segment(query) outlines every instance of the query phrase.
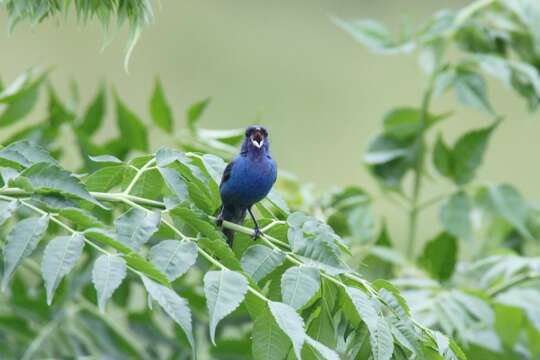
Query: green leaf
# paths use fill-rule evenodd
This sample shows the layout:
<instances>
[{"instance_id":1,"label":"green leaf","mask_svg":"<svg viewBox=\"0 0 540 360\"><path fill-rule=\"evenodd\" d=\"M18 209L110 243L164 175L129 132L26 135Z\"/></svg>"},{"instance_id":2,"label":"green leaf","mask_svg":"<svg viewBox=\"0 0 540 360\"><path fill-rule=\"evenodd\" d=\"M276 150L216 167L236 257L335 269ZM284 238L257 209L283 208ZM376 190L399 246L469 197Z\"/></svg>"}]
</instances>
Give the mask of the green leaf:
<instances>
[{"instance_id":1,"label":"green leaf","mask_svg":"<svg viewBox=\"0 0 540 360\"><path fill-rule=\"evenodd\" d=\"M115 94L117 122L121 135L125 139L129 139L129 144L134 150L148 151L148 134L145 126L139 118L132 112L128 109L120 99L117 94Z\"/></svg>"},{"instance_id":2,"label":"green leaf","mask_svg":"<svg viewBox=\"0 0 540 360\"><path fill-rule=\"evenodd\" d=\"M95 133L100 127L103 121L106 109L106 92L105 87L102 83L96 95L92 101L87 108L84 115L82 123L79 125L78 130L84 134L89 137Z\"/></svg>"},{"instance_id":3,"label":"green leaf","mask_svg":"<svg viewBox=\"0 0 540 360\"><path fill-rule=\"evenodd\" d=\"M170 107L165 98L162 88L160 80L156 78L154 90L150 102L150 112L152 119L156 125L166 132L171 134L173 130L173 122L172 113Z\"/></svg>"},{"instance_id":4,"label":"green leaf","mask_svg":"<svg viewBox=\"0 0 540 360\"><path fill-rule=\"evenodd\" d=\"M198 209L191 206L185 203L183 203L168 212L172 215L179 218L183 222L197 233L199 233L206 237L213 239L219 239L224 241L222 233L217 229L207 215L202 212Z\"/></svg>"},{"instance_id":5,"label":"green leaf","mask_svg":"<svg viewBox=\"0 0 540 360\"><path fill-rule=\"evenodd\" d=\"M385 114L383 121L385 134L397 139L405 139L414 137L422 131L429 128L439 121L447 117L449 115L447 114L439 116L426 115L425 124L422 125L421 120L421 113L419 109L408 107L400 107L391 110Z\"/></svg>"},{"instance_id":6,"label":"green leaf","mask_svg":"<svg viewBox=\"0 0 540 360\"><path fill-rule=\"evenodd\" d=\"M326 232L322 232L318 234L305 234L302 228L290 227L288 231L287 237L292 251L303 260L306 265L316 267L335 275L346 271L347 267L341 259L339 250L332 238L332 234Z\"/></svg>"},{"instance_id":7,"label":"green leaf","mask_svg":"<svg viewBox=\"0 0 540 360\"><path fill-rule=\"evenodd\" d=\"M89 156L89 159L94 162L101 163L107 163L118 164L122 164L122 161L116 157L111 155L101 155L99 156Z\"/></svg>"},{"instance_id":8,"label":"green leaf","mask_svg":"<svg viewBox=\"0 0 540 360\"><path fill-rule=\"evenodd\" d=\"M168 315L170 317L178 324L183 331L192 349L192 356L194 360L196 357L192 328L191 312L188 305L187 301L178 295L171 289L165 286L158 284L144 276L141 276L145 287L152 298L158 302L158 303Z\"/></svg>"},{"instance_id":9,"label":"green leaf","mask_svg":"<svg viewBox=\"0 0 540 360\"><path fill-rule=\"evenodd\" d=\"M494 308L496 321L494 326L497 333L502 341L508 348L513 348L519 337L521 328L522 328L524 320L524 315L522 309L515 307L502 304L495 304Z\"/></svg>"},{"instance_id":10,"label":"green leaf","mask_svg":"<svg viewBox=\"0 0 540 360\"><path fill-rule=\"evenodd\" d=\"M323 344L309 337L306 337L306 343L314 349L315 349L318 354L320 354L321 358L327 360L340 360L340 358L338 354Z\"/></svg>"},{"instance_id":11,"label":"green leaf","mask_svg":"<svg viewBox=\"0 0 540 360\"><path fill-rule=\"evenodd\" d=\"M17 207L17 202L16 200L12 200L10 201L0 201L0 226L3 225L6 220L10 218Z\"/></svg>"},{"instance_id":12,"label":"green leaf","mask_svg":"<svg viewBox=\"0 0 540 360\"><path fill-rule=\"evenodd\" d=\"M56 160L50 156L47 151L35 143L27 140L23 140L11 144L8 146L0 150L0 166L5 166L14 167L18 169L26 168L38 163L42 163L57 164Z\"/></svg>"},{"instance_id":13,"label":"green leaf","mask_svg":"<svg viewBox=\"0 0 540 360\"><path fill-rule=\"evenodd\" d=\"M370 333L370 341L374 360L390 360L394 351L394 346L393 337L391 332L389 326L383 317L378 317L377 325L373 333Z\"/></svg>"},{"instance_id":14,"label":"green leaf","mask_svg":"<svg viewBox=\"0 0 540 360\"><path fill-rule=\"evenodd\" d=\"M86 189L80 181L70 173L55 165L47 163L38 163L25 170L16 178L11 181L18 186L28 191L32 191L42 193L56 193L85 200L100 207L104 208Z\"/></svg>"},{"instance_id":15,"label":"green leaf","mask_svg":"<svg viewBox=\"0 0 540 360\"><path fill-rule=\"evenodd\" d=\"M304 323L302 318L291 306L277 302L269 301L268 304L270 311L279 327L290 339L293 345L294 354L296 355L297 359L301 359L301 352L306 336L304 329Z\"/></svg>"},{"instance_id":16,"label":"green leaf","mask_svg":"<svg viewBox=\"0 0 540 360\"><path fill-rule=\"evenodd\" d=\"M439 134L436 141L433 152L433 162L435 167L440 174L444 176L449 178L453 178L454 171L453 169L454 165L453 164L452 149L449 148L444 141L441 134Z\"/></svg>"},{"instance_id":17,"label":"green leaf","mask_svg":"<svg viewBox=\"0 0 540 360\"><path fill-rule=\"evenodd\" d=\"M379 316L376 310L373 305L371 300L369 296L360 290L352 287L347 287L346 292L353 305L356 312L360 319L364 322L371 333L375 332Z\"/></svg>"},{"instance_id":18,"label":"green leaf","mask_svg":"<svg viewBox=\"0 0 540 360\"><path fill-rule=\"evenodd\" d=\"M127 266L125 260L121 257L117 255L103 254L95 261L92 273L92 281L96 290L99 309L103 312L105 311L106 303L111 297L115 290L119 287L126 275Z\"/></svg>"},{"instance_id":19,"label":"green leaf","mask_svg":"<svg viewBox=\"0 0 540 360\"><path fill-rule=\"evenodd\" d=\"M458 185L462 186L470 182L474 177L477 169L482 162L489 138L492 132L497 127L498 121L496 123L488 127L468 132L459 138L452 149L448 148L440 135L437 140L434 151L434 164L438 171L442 175L451 179Z\"/></svg>"},{"instance_id":20,"label":"green leaf","mask_svg":"<svg viewBox=\"0 0 540 360\"><path fill-rule=\"evenodd\" d=\"M493 109L487 97L487 87L483 78L477 73L466 71L458 71L457 76L454 81L454 87L457 97L463 104L485 112L493 116L494 112Z\"/></svg>"},{"instance_id":21,"label":"green leaf","mask_svg":"<svg viewBox=\"0 0 540 360\"><path fill-rule=\"evenodd\" d=\"M494 185L489 187L489 195L494 208L499 214L502 217L511 224L525 237L532 240L534 238L528 229L527 224L529 216L529 208L520 194L512 185L506 184L501 184L499 185Z\"/></svg>"},{"instance_id":22,"label":"green leaf","mask_svg":"<svg viewBox=\"0 0 540 360\"><path fill-rule=\"evenodd\" d=\"M430 273L433 278L440 280L447 280L452 276L456 264L458 252L458 243L455 237L445 231L433 239L426 243L422 254L418 260L419 264Z\"/></svg>"},{"instance_id":23,"label":"green leaf","mask_svg":"<svg viewBox=\"0 0 540 360\"><path fill-rule=\"evenodd\" d=\"M9 281L13 273L23 259L31 254L36 247L39 241L43 236L47 230L49 217L45 216L40 217L33 217L27 218L16 223L12 230L6 235L6 243L3 250L4 256L4 271L2 281L2 291L6 290Z\"/></svg>"},{"instance_id":24,"label":"green leaf","mask_svg":"<svg viewBox=\"0 0 540 360\"><path fill-rule=\"evenodd\" d=\"M115 225L118 239L122 244L126 245L135 250L137 250L150 239L151 236L158 230L160 222L160 211L151 212L136 208L132 208L115 220Z\"/></svg>"},{"instance_id":25,"label":"green leaf","mask_svg":"<svg viewBox=\"0 0 540 360\"><path fill-rule=\"evenodd\" d=\"M80 257L82 253L84 245L84 236L78 233L68 236L59 236L50 241L44 250L41 269L46 289L48 306L52 303L54 293L63 277L70 272Z\"/></svg>"},{"instance_id":26,"label":"green leaf","mask_svg":"<svg viewBox=\"0 0 540 360\"><path fill-rule=\"evenodd\" d=\"M186 240L179 241L175 240L164 240L161 241L150 249L149 260L160 270L167 275L167 278L172 282L184 274L196 261L198 253L197 246L194 242Z\"/></svg>"},{"instance_id":27,"label":"green leaf","mask_svg":"<svg viewBox=\"0 0 540 360\"><path fill-rule=\"evenodd\" d=\"M204 287L209 315L209 324L211 341L215 346L215 333L218 322L235 310L243 300L245 295L248 290L248 283L245 277L239 273L224 269L220 271L211 271L207 272L204 278Z\"/></svg>"},{"instance_id":28,"label":"green leaf","mask_svg":"<svg viewBox=\"0 0 540 360\"><path fill-rule=\"evenodd\" d=\"M126 165L122 165L118 166L111 166L102 168L89 175L85 180L86 188L87 186L88 191L95 192L107 192L113 188L117 186L125 179L132 179L135 175L136 171L132 168Z\"/></svg>"},{"instance_id":29,"label":"green leaf","mask_svg":"<svg viewBox=\"0 0 540 360\"><path fill-rule=\"evenodd\" d=\"M193 104L188 108L187 113L187 124L189 129L193 132L195 132L196 128L196 124L205 110L206 108L209 104L211 99L210 98L206 98L206 99L197 102Z\"/></svg>"},{"instance_id":30,"label":"green leaf","mask_svg":"<svg viewBox=\"0 0 540 360\"><path fill-rule=\"evenodd\" d=\"M285 258L285 253L275 250L263 245L257 244L249 247L243 254L241 260L241 264L243 269L254 281L258 282L261 280L282 264Z\"/></svg>"},{"instance_id":31,"label":"green leaf","mask_svg":"<svg viewBox=\"0 0 540 360\"><path fill-rule=\"evenodd\" d=\"M393 138L383 134L376 137L369 143L368 148L364 156L365 163L369 165L370 170L384 188L391 190L399 190L401 182L407 171L414 167L418 157L419 150L414 139L401 140Z\"/></svg>"},{"instance_id":32,"label":"green leaf","mask_svg":"<svg viewBox=\"0 0 540 360\"><path fill-rule=\"evenodd\" d=\"M378 53L389 54L403 52L408 53L414 49L414 44L410 42L397 42L393 40L391 35L386 27L376 21L369 19L354 21L347 21L339 19L334 19L334 23L350 34L355 40L361 43L374 52Z\"/></svg>"},{"instance_id":33,"label":"green leaf","mask_svg":"<svg viewBox=\"0 0 540 360\"><path fill-rule=\"evenodd\" d=\"M71 207L67 207L59 210L59 215L69 220L76 225L77 229L85 229L93 227L101 227L105 225L89 212L81 208Z\"/></svg>"},{"instance_id":34,"label":"green leaf","mask_svg":"<svg viewBox=\"0 0 540 360\"><path fill-rule=\"evenodd\" d=\"M311 298L320 290L320 280L319 269L308 267L301 266L303 267L296 266L288 269L283 275L281 281L281 290L283 302L298 310L308 303Z\"/></svg>"},{"instance_id":35,"label":"green leaf","mask_svg":"<svg viewBox=\"0 0 540 360\"><path fill-rule=\"evenodd\" d=\"M454 175L455 182L459 185L463 185L471 181L474 177L477 168L482 162L483 156L490 136L492 132L496 127L498 123L495 124L482 129L474 130L467 133L458 139L453 149Z\"/></svg>"},{"instance_id":36,"label":"green leaf","mask_svg":"<svg viewBox=\"0 0 540 360\"><path fill-rule=\"evenodd\" d=\"M442 206L439 213L439 218L445 230L459 239L462 239L468 241L472 241L473 237L473 231L471 217L471 210L472 212L470 201L467 195L463 192L457 192L450 197Z\"/></svg>"},{"instance_id":37,"label":"green leaf","mask_svg":"<svg viewBox=\"0 0 540 360\"><path fill-rule=\"evenodd\" d=\"M288 337L280 328L274 319L273 315L266 308L256 317L253 325L252 340L252 355L255 360L282 360L286 358L291 346L291 343Z\"/></svg>"},{"instance_id":38,"label":"green leaf","mask_svg":"<svg viewBox=\"0 0 540 360\"><path fill-rule=\"evenodd\" d=\"M29 80L30 72L23 75L25 77L22 81L24 84L22 88L17 88L16 83L21 79L18 79L0 94L0 104L8 104L4 111L0 115L0 128L12 125L22 119L31 112L37 102L39 94L40 87L47 75L47 73L43 73L33 80Z\"/></svg>"},{"instance_id":39,"label":"green leaf","mask_svg":"<svg viewBox=\"0 0 540 360\"><path fill-rule=\"evenodd\" d=\"M354 307L356 313L367 326L370 336L371 351L374 359L383 360L388 360L391 358L394 348L393 338L389 327L384 318L378 314L371 298L359 289L347 287L346 292Z\"/></svg>"}]
</instances>

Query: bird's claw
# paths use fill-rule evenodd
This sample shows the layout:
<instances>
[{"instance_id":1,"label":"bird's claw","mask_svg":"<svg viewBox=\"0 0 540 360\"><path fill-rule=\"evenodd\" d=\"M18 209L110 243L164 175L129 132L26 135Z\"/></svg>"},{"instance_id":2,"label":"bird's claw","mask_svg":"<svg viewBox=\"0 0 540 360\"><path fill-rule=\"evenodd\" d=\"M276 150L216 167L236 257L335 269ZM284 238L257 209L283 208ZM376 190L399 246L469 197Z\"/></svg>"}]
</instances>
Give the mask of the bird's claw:
<instances>
[{"instance_id":1,"label":"bird's claw","mask_svg":"<svg viewBox=\"0 0 540 360\"><path fill-rule=\"evenodd\" d=\"M223 219L221 218L217 218L216 221L216 226L221 228L223 225Z\"/></svg>"},{"instance_id":2,"label":"bird's claw","mask_svg":"<svg viewBox=\"0 0 540 360\"><path fill-rule=\"evenodd\" d=\"M255 240L261 235L262 235L262 232L259 227L255 227L254 230L254 232L252 236L252 239Z\"/></svg>"}]
</instances>

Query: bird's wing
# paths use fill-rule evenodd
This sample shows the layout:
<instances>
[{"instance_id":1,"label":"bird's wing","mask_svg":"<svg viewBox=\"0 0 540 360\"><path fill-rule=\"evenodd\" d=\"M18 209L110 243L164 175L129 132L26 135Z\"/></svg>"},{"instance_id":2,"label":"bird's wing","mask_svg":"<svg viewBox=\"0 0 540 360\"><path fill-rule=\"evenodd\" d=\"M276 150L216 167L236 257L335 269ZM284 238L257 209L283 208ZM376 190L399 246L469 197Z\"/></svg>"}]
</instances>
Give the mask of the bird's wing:
<instances>
[{"instance_id":1,"label":"bird's wing","mask_svg":"<svg viewBox=\"0 0 540 360\"><path fill-rule=\"evenodd\" d=\"M229 179L231 175L231 171L234 163L234 160L228 164L224 170L221 181L220 186L220 187Z\"/></svg>"}]
</instances>

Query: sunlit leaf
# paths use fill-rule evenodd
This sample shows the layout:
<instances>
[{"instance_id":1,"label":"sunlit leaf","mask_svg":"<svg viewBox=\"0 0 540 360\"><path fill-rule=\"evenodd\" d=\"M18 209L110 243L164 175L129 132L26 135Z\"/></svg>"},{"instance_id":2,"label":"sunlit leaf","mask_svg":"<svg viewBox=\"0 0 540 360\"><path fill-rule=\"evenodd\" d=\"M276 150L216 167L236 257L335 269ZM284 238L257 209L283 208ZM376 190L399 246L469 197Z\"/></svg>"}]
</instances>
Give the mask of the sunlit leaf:
<instances>
[{"instance_id":1,"label":"sunlit leaf","mask_svg":"<svg viewBox=\"0 0 540 360\"><path fill-rule=\"evenodd\" d=\"M59 236L50 241L44 250L42 264L41 268L47 294L47 303L51 305L55 291L63 277L69 273L75 265L82 253L84 245L84 236L80 234L74 234L70 236Z\"/></svg>"},{"instance_id":2,"label":"sunlit leaf","mask_svg":"<svg viewBox=\"0 0 540 360\"><path fill-rule=\"evenodd\" d=\"M215 331L220 320L221 320L236 309L243 300L248 288L248 283L245 277L239 273L224 269L219 271L211 271L207 272L204 278L204 291L205 291L209 316L210 336L211 340L215 345Z\"/></svg>"},{"instance_id":3,"label":"sunlit leaf","mask_svg":"<svg viewBox=\"0 0 540 360\"><path fill-rule=\"evenodd\" d=\"M92 273L92 280L97 293L98 304L101 311L104 312L105 310L106 303L113 293L119 287L126 275L126 270L127 266L125 261L122 257L115 255L111 255L103 254L95 261Z\"/></svg>"},{"instance_id":4,"label":"sunlit leaf","mask_svg":"<svg viewBox=\"0 0 540 360\"><path fill-rule=\"evenodd\" d=\"M2 291L6 290L10 279L13 273L23 259L32 253L40 240L46 232L49 218L46 215L41 217L32 217L19 221L9 233L6 237L6 243L3 249L4 259L4 269L2 281Z\"/></svg>"}]
</instances>

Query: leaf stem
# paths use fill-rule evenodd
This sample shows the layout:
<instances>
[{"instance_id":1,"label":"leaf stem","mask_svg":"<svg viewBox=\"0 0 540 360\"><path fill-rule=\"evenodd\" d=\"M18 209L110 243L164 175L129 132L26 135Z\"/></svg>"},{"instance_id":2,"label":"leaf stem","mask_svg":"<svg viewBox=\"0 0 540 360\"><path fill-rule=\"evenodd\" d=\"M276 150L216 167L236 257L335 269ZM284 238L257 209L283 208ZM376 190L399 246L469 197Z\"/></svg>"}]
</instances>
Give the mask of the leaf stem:
<instances>
[{"instance_id":1,"label":"leaf stem","mask_svg":"<svg viewBox=\"0 0 540 360\"><path fill-rule=\"evenodd\" d=\"M509 282L501 284L500 286L493 289L487 292L490 297L494 297L501 293L502 293L514 287L530 281L540 280L540 274L524 274L526 275L519 276L512 279Z\"/></svg>"},{"instance_id":2,"label":"leaf stem","mask_svg":"<svg viewBox=\"0 0 540 360\"><path fill-rule=\"evenodd\" d=\"M415 252L415 247L418 223L419 204L425 159L425 141L424 137L432 94L432 84L438 72L434 71L429 80L428 86L423 95L420 113L420 132L416 141L417 150L419 154L414 170L414 176L411 203L411 208L408 215L408 233L406 253L408 258L413 259Z\"/></svg>"},{"instance_id":3,"label":"leaf stem","mask_svg":"<svg viewBox=\"0 0 540 360\"><path fill-rule=\"evenodd\" d=\"M139 169L130 183L123 193L124 194L126 195L130 193L137 182L144 172L156 162L156 158L152 157L144 166Z\"/></svg>"}]
</instances>

